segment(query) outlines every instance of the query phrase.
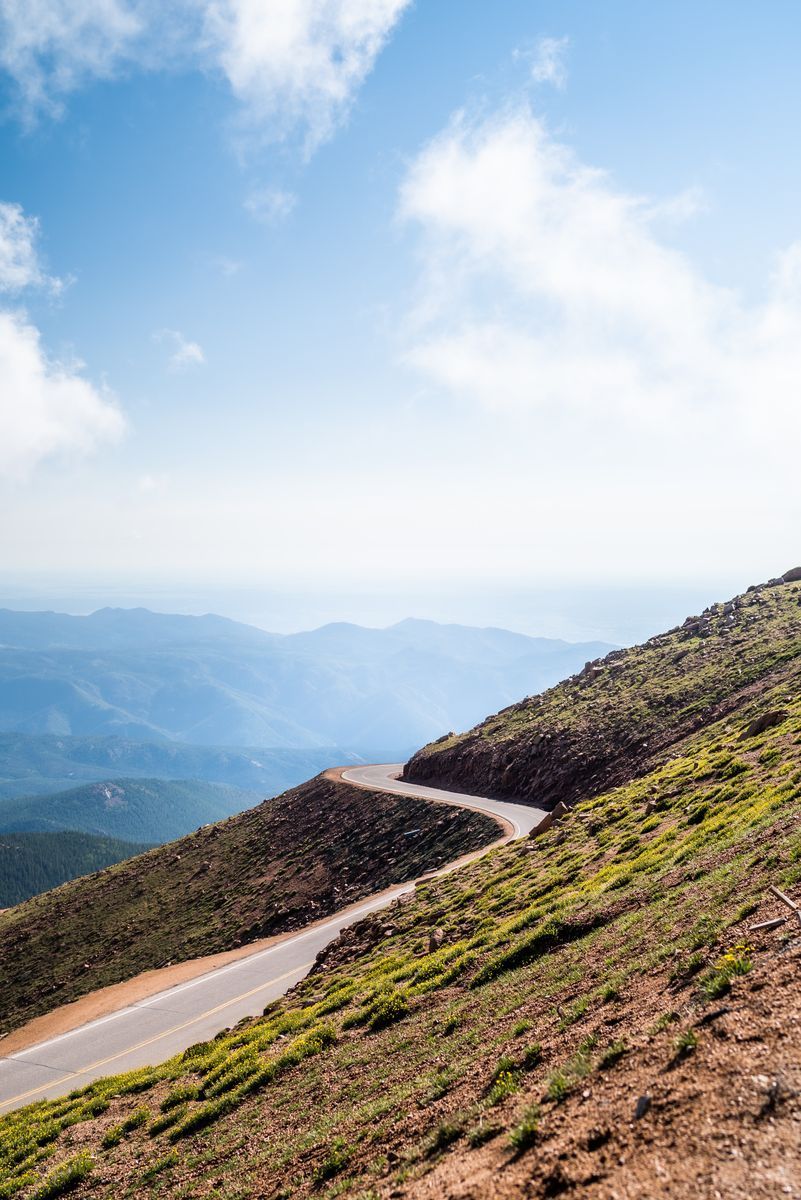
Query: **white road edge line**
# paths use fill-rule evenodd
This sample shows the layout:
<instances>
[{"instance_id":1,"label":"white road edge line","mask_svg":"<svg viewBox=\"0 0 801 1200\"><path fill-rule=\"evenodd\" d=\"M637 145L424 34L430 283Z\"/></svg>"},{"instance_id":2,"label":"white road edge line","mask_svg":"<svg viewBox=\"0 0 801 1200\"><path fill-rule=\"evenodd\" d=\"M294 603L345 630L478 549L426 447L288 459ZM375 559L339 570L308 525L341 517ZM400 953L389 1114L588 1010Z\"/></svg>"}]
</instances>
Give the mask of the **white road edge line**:
<instances>
[{"instance_id":1,"label":"white road edge line","mask_svg":"<svg viewBox=\"0 0 801 1200\"><path fill-rule=\"evenodd\" d=\"M26 1055L53 1045L79 1033L85 1033L120 1017L153 1004L167 996L173 996L200 984L207 982L212 977L217 978L245 964L252 964L288 946L295 945L309 937L323 932L329 927L339 922L335 917L316 927L288 938L276 945L243 957L229 964L211 970L186 983L163 991L145 1000L127 1006L94 1021L89 1022L27 1049L24 1049L5 1057L5 1061L19 1061ZM395 896L383 897L379 900L365 903L358 908L349 912L347 916L357 916L373 907L377 907L386 902L390 902Z\"/></svg>"},{"instance_id":2,"label":"white road edge line","mask_svg":"<svg viewBox=\"0 0 801 1200\"><path fill-rule=\"evenodd\" d=\"M153 1005L167 997L172 997L230 972L252 964L336 926L343 926L343 920L350 924L364 914L387 906L401 896L414 891L416 879L395 886L351 909L345 914L341 910L323 922L283 940L275 945L242 957L229 964L210 970L183 984L165 989L142 1001L133 1003L111 1013L0 1059L0 1062L25 1061L25 1055L37 1053L76 1035L89 1032L124 1016ZM523 837L523 831L513 814L476 803L479 798L453 792L453 799L440 794L442 790L404 783L397 776L387 777L382 781L352 779L352 774L382 768L402 768L402 764L367 764L340 771L344 781L368 790L415 797L448 806L467 809L497 818L512 827L513 832L502 840L511 841ZM428 880L455 870L461 860L460 858L421 877ZM487 799L487 805L501 804L503 810L516 807L513 802L495 802ZM390 778L401 786L392 787ZM7 1102L0 1101L0 1109ZM263 986L269 986L269 979Z\"/></svg>"}]
</instances>

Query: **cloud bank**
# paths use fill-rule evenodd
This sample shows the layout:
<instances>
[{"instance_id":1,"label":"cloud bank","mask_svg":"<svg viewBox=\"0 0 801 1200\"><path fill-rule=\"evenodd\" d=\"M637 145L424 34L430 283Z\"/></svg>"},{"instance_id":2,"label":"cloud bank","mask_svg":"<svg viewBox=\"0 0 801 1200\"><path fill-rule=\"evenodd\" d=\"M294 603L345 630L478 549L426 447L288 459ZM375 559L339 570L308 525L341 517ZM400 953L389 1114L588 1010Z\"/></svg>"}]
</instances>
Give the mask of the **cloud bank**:
<instances>
[{"instance_id":1,"label":"cloud bank","mask_svg":"<svg viewBox=\"0 0 801 1200\"><path fill-rule=\"evenodd\" d=\"M401 194L400 213L420 231L423 275L419 304L410 321L407 361L435 383L466 399L497 410L511 408L544 416L555 426L575 423L632 438L643 431L669 436L672 442L710 437L746 452L753 436L765 443L777 427L799 433L801 362L801 243L788 247L779 257L764 298L755 304L707 280L687 257L660 239L657 230L666 208L620 190L605 173L582 163L528 111L514 110L473 123L461 116L424 148L410 166Z\"/></svg>"},{"instance_id":2,"label":"cloud bank","mask_svg":"<svg viewBox=\"0 0 801 1200\"><path fill-rule=\"evenodd\" d=\"M23 478L43 460L57 454L91 451L103 442L116 439L123 431L124 421L113 400L85 378L79 363L62 363L47 356L38 331L24 312L0 307L0 477ZM52 291L56 283L41 268L36 248L38 224L17 205L0 203L0 291L12 296L29 287L42 287Z\"/></svg>"}]
</instances>

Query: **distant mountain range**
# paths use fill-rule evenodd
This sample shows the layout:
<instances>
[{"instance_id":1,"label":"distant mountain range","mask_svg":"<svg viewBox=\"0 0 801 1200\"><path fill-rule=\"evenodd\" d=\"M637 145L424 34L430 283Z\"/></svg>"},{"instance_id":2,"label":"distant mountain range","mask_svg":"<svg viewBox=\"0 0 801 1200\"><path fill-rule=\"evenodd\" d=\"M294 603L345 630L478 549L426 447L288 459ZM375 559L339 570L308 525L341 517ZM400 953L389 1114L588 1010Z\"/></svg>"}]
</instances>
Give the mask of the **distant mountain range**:
<instances>
[{"instance_id":1,"label":"distant mountain range","mask_svg":"<svg viewBox=\"0 0 801 1200\"><path fill-rule=\"evenodd\" d=\"M364 762L364 757L337 747L298 749L259 749L193 746L173 741L139 742L115 736L83 737L0 733L0 802L22 796L42 795L73 788L82 783L102 782L121 777L132 779L193 780L224 784L261 799L277 794L317 773L334 762L339 764Z\"/></svg>"},{"instance_id":2,"label":"distant mountain range","mask_svg":"<svg viewBox=\"0 0 801 1200\"><path fill-rule=\"evenodd\" d=\"M377 750L404 754L446 730L469 727L487 713L554 683L613 647L597 642L577 644L525 636L498 629L478 629L409 619L382 631L346 624L329 625L308 633L276 635L214 615L200 617L160 614L143 609L103 609L89 616L0 611L0 731L60 737L114 735L137 742L175 741L197 745L300 749L343 747L368 755Z\"/></svg>"},{"instance_id":3,"label":"distant mountain range","mask_svg":"<svg viewBox=\"0 0 801 1200\"><path fill-rule=\"evenodd\" d=\"M577 644L528 637L506 631L408 620L384 630L335 623L307 633L276 635L214 615L199 617L161 614L143 610L102 609L88 617L0 610L0 869L8 872L5 902L135 853L137 845L166 842L280 793L332 765L366 760L401 761L441 733L471 726L485 714L553 684L611 648L600 642Z\"/></svg>"}]
</instances>

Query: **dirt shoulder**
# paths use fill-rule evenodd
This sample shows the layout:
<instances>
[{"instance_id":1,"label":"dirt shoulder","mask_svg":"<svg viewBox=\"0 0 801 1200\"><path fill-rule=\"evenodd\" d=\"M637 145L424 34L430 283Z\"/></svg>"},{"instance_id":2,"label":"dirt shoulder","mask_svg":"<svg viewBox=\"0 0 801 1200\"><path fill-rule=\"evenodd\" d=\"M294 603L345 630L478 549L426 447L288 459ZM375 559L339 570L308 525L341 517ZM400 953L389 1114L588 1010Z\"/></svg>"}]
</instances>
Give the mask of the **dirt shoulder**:
<instances>
[{"instance_id":1,"label":"dirt shoulder","mask_svg":"<svg viewBox=\"0 0 801 1200\"><path fill-rule=\"evenodd\" d=\"M32 1020L0 1039L0 1056L7 1056L80 1027L172 987L289 940L296 935L294 931L258 940L245 946L146 971L128 980L102 988ZM475 860L488 850L504 843L512 836L512 826L503 818L497 815L494 819L503 835L479 849L462 855L436 872L428 872L419 882L448 873ZM341 783L344 768L332 768L323 773L325 778ZM376 899L386 895L388 900L397 893L397 884L374 894ZM361 906L360 900L337 911L345 915ZM327 920L327 916L308 923L303 929L312 929ZM347 785L370 791L359 784Z\"/></svg>"},{"instance_id":2,"label":"dirt shoulder","mask_svg":"<svg viewBox=\"0 0 801 1200\"><path fill-rule=\"evenodd\" d=\"M497 841L498 824L480 813L357 788L331 776L321 776L283 796L168 845L40 896L0 916L0 992L3 996L2 1030L8 1033L85 996L90 1008L81 1008L77 1024L221 964L220 955L242 956L393 885L413 880ZM54 1035L38 1026L34 1041ZM3 1038L0 1047L6 1055L15 1043ZM119 988L127 982L135 991Z\"/></svg>"}]
</instances>

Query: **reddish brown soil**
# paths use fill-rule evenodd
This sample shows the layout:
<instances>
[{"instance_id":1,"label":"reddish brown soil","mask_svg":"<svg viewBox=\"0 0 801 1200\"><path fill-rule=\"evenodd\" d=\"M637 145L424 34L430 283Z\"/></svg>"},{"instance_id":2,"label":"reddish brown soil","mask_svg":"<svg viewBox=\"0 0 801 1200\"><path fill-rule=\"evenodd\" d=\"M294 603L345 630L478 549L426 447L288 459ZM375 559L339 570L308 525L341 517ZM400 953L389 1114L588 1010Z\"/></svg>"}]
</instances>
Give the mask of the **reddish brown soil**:
<instances>
[{"instance_id":1,"label":"reddish brown soil","mask_svg":"<svg viewBox=\"0 0 801 1200\"><path fill-rule=\"evenodd\" d=\"M634 1003L627 1004L625 1023L610 1013L611 1035L628 1036L633 1049L614 1066L589 1078L586 1085L560 1104L543 1103L540 1130L533 1146L517 1157L502 1136L478 1150L451 1153L424 1178L394 1194L422 1200L440 1197L456 1200L515 1200L521 1197L581 1196L583 1200L637 1200L690 1197L706 1200L758 1200L780 1197L801 1197L801 937L787 951L764 956L759 971L736 982L731 994L655 1037L645 1034L656 1014L669 1006L670 997L645 983ZM693 1026L699 1039L696 1049L682 1059L674 1049L676 1030Z\"/></svg>"}]
</instances>

